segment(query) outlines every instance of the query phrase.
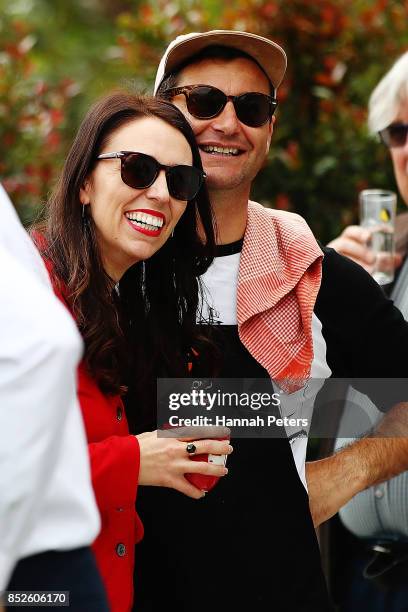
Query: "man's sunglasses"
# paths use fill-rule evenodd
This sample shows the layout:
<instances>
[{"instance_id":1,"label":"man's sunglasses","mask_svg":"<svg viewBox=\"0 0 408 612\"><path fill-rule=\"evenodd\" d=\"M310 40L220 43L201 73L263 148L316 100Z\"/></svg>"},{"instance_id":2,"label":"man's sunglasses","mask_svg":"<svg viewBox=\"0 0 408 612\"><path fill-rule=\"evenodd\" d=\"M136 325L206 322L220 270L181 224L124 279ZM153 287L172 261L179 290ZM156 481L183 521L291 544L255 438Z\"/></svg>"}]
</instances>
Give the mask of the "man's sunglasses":
<instances>
[{"instance_id":1,"label":"man's sunglasses","mask_svg":"<svg viewBox=\"0 0 408 612\"><path fill-rule=\"evenodd\" d=\"M387 147L394 148L400 147L404 146L407 140L408 128L408 124L398 123L394 123L385 128L379 132L379 134L383 142Z\"/></svg>"},{"instance_id":2,"label":"man's sunglasses","mask_svg":"<svg viewBox=\"0 0 408 612\"><path fill-rule=\"evenodd\" d=\"M193 200L197 195L201 187L206 176L204 172L194 166L184 165L179 165L171 166L160 164L156 159L149 155L143 153L128 151L121 151L101 154L96 158L99 160L119 158L121 162L121 177L123 182L127 185L135 189L142 189L150 187L155 181L163 168L165 172L166 179L169 195L176 199L186 201Z\"/></svg>"},{"instance_id":3,"label":"man's sunglasses","mask_svg":"<svg viewBox=\"0 0 408 612\"><path fill-rule=\"evenodd\" d=\"M171 98L180 94L184 94L188 111L194 117L198 119L211 119L219 115L223 110L230 99L234 106L236 115L240 122L250 127L260 127L270 120L277 106L277 100L266 94L255 92L249 92L234 96L226 94L217 88L212 86L199 84L172 88L168 89L163 92L164 96Z\"/></svg>"}]
</instances>

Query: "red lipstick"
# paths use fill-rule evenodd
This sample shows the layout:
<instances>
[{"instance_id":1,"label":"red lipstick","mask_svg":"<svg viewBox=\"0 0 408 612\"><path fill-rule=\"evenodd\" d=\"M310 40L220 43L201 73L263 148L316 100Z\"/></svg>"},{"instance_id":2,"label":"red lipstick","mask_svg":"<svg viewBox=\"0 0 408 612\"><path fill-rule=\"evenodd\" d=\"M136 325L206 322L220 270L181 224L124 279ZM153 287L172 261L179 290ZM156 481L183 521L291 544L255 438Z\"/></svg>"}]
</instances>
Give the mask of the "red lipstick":
<instances>
[{"instance_id":1,"label":"red lipstick","mask_svg":"<svg viewBox=\"0 0 408 612\"><path fill-rule=\"evenodd\" d=\"M136 209L132 210L126 211L125 216L126 220L131 227L135 230L145 235L155 237L159 236L163 229L166 223L166 218L164 214L160 212L154 210L148 209ZM162 220L163 222L162 226L154 230L149 229L141 225L137 225L137 223L145 223L140 220L138 221L129 219L126 215L131 213L133 214L138 213L142 213Z\"/></svg>"}]
</instances>

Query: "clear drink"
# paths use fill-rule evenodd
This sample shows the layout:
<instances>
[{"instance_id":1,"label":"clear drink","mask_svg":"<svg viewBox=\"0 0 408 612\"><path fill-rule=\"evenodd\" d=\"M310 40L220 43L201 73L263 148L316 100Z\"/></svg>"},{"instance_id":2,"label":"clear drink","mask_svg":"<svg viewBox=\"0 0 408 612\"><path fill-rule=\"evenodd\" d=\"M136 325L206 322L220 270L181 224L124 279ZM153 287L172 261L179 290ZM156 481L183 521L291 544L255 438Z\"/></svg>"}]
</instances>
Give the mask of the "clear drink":
<instances>
[{"instance_id":1,"label":"clear drink","mask_svg":"<svg viewBox=\"0 0 408 612\"><path fill-rule=\"evenodd\" d=\"M368 245L376 256L374 267L372 274L373 278L381 285L387 284L393 281L394 277L394 261L395 245L394 234L396 203L396 195L394 192L375 189L367 189L360 192L360 225L370 230L371 234L371 238Z\"/></svg>"},{"instance_id":2,"label":"clear drink","mask_svg":"<svg viewBox=\"0 0 408 612\"><path fill-rule=\"evenodd\" d=\"M385 285L391 283L394 278L394 228L386 228L382 227L373 231L369 245L370 247L376 255L376 259L375 268L372 275L379 285Z\"/></svg>"}]
</instances>

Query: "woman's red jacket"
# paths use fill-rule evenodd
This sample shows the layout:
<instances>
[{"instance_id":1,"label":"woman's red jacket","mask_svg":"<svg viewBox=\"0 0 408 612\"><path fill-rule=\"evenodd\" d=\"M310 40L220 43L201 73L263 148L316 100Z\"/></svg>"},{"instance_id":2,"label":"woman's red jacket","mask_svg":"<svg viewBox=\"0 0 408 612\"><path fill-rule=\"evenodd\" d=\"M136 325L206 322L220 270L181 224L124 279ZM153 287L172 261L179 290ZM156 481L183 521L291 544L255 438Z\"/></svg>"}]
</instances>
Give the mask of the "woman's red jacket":
<instances>
[{"instance_id":1,"label":"woman's red jacket","mask_svg":"<svg viewBox=\"0 0 408 612\"><path fill-rule=\"evenodd\" d=\"M119 395L108 395L102 392L82 361L78 369L78 395L85 426L90 457L92 482L101 518L101 530L92 547L107 593L111 612L130 612L133 600L133 577L135 544L143 537L143 526L135 509L140 463L139 443L136 437L130 434L122 400ZM54 286L54 290L63 303L69 308L60 289ZM46 262L49 272L51 266Z\"/></svg>"}]
</instances>

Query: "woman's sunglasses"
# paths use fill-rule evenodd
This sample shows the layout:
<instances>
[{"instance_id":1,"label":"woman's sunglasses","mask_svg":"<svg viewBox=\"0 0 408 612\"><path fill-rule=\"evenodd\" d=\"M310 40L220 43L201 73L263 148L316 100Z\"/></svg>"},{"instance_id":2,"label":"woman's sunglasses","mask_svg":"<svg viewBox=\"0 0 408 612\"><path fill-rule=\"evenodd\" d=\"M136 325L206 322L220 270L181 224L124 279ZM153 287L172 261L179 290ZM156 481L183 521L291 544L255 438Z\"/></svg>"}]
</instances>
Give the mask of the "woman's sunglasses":
<instances>
[{"instance_id":1,"label":"woman's sunglasses","mask_svg":"<svg viewBox=\"0 0 408 612\"><path fill-rule=\"evenodd\" d=\"M398 123L394 123L385 128L379 132L379 134L384 144L388 147L392 148L396 148L404 146L407 140L408 128L408 124Z\"/></svg>"},{"instance_id":2,"label":"woman's sunglasses","mask_svg":"<svg viewBox=\"0 0 408 612\"><path fill-rule=\"evenodd\" d=\"M191 85L167 89L163 93L164 97L172 98L177 95L184 94L188 111L193 116L198 119L210 119L219 115L223 110L230 99L234 106L236 115L240 122L250 127L260 127L270 120L277 106L277 100L266 94L255 92L249 92L234 96L226 94L214 86L201 85Z\"/></svg>"},{"instance_id":3,"label":"woman's sunglasses","mask_svg":"<svg viewBox=\"0 0 408 612\"><path fill-rule=\"evenodd\" d=\"M206 176L203 171L193 166L183 165L170 166L161 164L153 157L143 153L128 151L121 151L101 154L97 157L98 160L119 158L121 162L121 177L123 182L127 185L135 189L142 189L150 187L155 181L163 168L165 172L166 179L169 195L176 199L186 201L193 200L197 195L203 183Z\"/></svg>"}]
</instances>

